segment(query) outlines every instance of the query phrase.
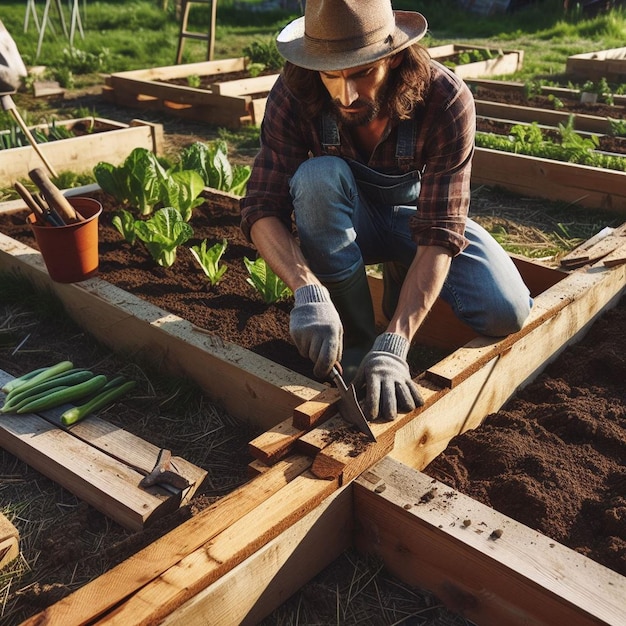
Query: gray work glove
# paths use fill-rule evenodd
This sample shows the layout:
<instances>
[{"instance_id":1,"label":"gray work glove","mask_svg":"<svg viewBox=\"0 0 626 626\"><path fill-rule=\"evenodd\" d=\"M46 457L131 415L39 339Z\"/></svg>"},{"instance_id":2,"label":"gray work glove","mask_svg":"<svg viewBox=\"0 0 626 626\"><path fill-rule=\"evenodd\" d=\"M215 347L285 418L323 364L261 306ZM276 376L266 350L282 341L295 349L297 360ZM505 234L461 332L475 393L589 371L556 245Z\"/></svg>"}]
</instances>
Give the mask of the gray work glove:
<instances>
[{"instance_id":1,"label":"gray work glove","mask_svg":"<svg viewBox=\"0 0 626 626\"><path fill-rule=\"evenodd\" d=\"M338 313L326 288L316 284L309 284L296 289L294 294L295 304L290 315L290 334L301 356L307 357L314 362L314 375L321 379L327 378L333 366L341 360L343 341L343 327Z\"/></svg>"},{"instance_id":2,"label":"gray work glove","mask_svg":"<svg viewBox=\"0 0 626 626\"><path fill-rule=\"evenodd\" d=\"M406 358L409 350L409 343L403 336L393 333L383 333L377 337L371 350L364 358L354 380L355 389L366 386L365 410L369 419L375 419L380 418L389 421L394 420L399 412L406 413L424 404L423 400L415 384L412 379Z\"/></svg>"}]
</instances>

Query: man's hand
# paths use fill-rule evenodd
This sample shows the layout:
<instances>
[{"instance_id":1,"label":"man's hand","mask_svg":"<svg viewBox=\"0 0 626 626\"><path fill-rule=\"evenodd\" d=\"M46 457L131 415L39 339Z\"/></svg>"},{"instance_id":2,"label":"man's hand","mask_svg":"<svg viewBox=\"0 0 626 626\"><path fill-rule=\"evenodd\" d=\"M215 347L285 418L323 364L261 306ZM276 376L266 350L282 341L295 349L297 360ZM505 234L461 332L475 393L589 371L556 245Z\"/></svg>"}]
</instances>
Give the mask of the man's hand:
<instances>
[{"instance_id":1,"label":"man's hand","mask_svg":"<svg viewBox=\"0 0 626 626\"><path fill-rule=\"evenodd\" d=\"M296 289L294 294L295 304L290 316L290 334L302 357L307 357L314 362L314 375L320 379L327 378L333 366L341 360L343 340L343 327L338 313L330 298L329 292L325 287L315 284L308 284Z\"/></svg>"},{"instance_id":2,"label":"man's hand","mask_svg":"<svg viewBox=\"0 0 626 626\"><path fill-rule=\"evenodd\" d=\"M354 380L355 389L366 385L365 412L369 419L381 418L388 421L394 420L399 412L408 412L423 404L423 400L415 384L411 378L409 369L406 359L409 348L409 343L403 336L393 333L383 333L377 337L371 350L364 358Z\"/></svg>"}]
</instances>

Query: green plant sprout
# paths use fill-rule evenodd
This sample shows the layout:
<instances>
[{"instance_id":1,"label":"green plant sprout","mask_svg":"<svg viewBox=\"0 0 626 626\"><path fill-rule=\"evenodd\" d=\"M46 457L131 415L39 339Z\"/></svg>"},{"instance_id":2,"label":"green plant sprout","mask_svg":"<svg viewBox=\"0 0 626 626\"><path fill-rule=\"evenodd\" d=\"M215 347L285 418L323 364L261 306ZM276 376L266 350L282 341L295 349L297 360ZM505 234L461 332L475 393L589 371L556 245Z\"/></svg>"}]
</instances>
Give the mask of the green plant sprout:
<instances>
[{"instance_id":1,"label":"green plant sprout","mask_svg":"<svg viewBox=\"0 0 626 626\"><path fill-rule=\"evenodd\" d=\"M200 245L191 246L190 251L204 272L211 285L214 286L218 283L227 270L227 266L219 263L227 247L227 241L226 238L207 249L207 241L205 238Z\"/></svg>"},{"instance_id":2,"label":"green plant sprout","mask_svg":"<svg viewBox=\"0 0 626 626\"><path fill-rule=\"evenodd\" d=\"M253 261L244 256L244 263L249 274L248 283L258 291L266 304L271 304L285 299L292 295L292 293L288 286L279 278L267 264L264 259L260 257Z\"/></svg>"},{"instance_id":3,"label":"green plant sprout","mask_svg":"<svg viewBox=\"0 0 626 626\"><path fill-rule=\"evenodd\" d=\"M156 211L150 219L144 221L140 220L135 221L135 234L145 245L154 260L162 267L170 267L175 263L177 247L190 239L193 235L193 229L183 218L179 211L172 207L165 207Z\"/></svg>"}]
</instances>

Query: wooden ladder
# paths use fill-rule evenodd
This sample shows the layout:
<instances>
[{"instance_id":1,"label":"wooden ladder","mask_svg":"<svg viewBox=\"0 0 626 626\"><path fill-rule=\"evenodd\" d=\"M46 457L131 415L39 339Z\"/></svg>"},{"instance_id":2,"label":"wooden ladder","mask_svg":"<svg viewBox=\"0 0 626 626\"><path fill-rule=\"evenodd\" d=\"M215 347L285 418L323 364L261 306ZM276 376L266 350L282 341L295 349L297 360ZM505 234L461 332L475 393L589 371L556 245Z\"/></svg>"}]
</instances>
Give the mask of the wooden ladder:
<instances>
[{"instance_id":1,"label":"wooden ladder","mask_svg":"<svg viewBox=\"0 0 626 626\"><path fill-rule=\"evenodd\" d=\"M216 14L217 8L217 0L182 0L181 18L178 45L176 59L176 65L181 63L185 39L203 40L208 42L207 55L207 60L213 60L215 39ZM208 33L193 32L188 30L188 22L190 10L192 4L207 4L211 5L211 19Z\"/></svg>"}]
</instances>

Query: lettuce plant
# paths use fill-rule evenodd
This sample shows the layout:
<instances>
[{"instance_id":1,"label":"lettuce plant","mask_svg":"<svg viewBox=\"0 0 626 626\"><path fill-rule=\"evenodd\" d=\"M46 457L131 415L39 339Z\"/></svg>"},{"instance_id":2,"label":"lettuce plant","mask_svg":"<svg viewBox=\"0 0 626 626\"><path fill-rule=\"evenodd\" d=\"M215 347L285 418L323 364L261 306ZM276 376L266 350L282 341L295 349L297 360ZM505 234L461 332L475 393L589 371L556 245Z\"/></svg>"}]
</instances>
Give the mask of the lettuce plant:
<instances>
[{"instance_id":1,"label":"lettuce plant","mask_svg":"<svg viewBox=\"0 0 626 626\"><path fill-rule=\"evenodd\" d=\"M93 170L97 182L104 191L115 197L118 202L124 206L136 209L141 217L150 216L157 206L177 208L186 222L190 219L194 208L203 202L200 195L204 187L202 175L195 171L186 171L182 168L171 171L162 166L158 159L150 150L143 148L135 148L121 165L117 166L104 162L98 163Z\"/></svg>"},{"instance_id":2,"label":"lettuce plant","mask_svg":"<svg viewBox=\"0 0 626 626\"><path fill-rule=\"evenodd\" d=\"M178 167L184 170L192 170L200 173L206 186L218 190L231 192L236 195L243 195L251 172L250 166L234 165L230 164L227 153L227 143L223 140L216 140L209 143L195 142L181 152L180 162Z\"/></svg>"},{"instance_id":3,"label":"lettuce plant","mask_svg":"<svg viewBox=\"0 0 626 626\"><path fill-rule=\"evenodd\" d=\"M220 263L221 258L225 251L227 246L227 240L225 239L221 242L215 244L207 249L207 241L205 238L200 245L190 246L190 251L206 275L211 285L216 285L227 270L227 266Z\"/></svg>"},{"instance_id":4,"label":"lettuce plant","mask_svg":"<svg viewBox=\"0 0 626 626\"><path fill-rule=\"evenodd\" d=\"M253 261L244 256L244 263L249 274L247 282L258 291L266 304L271 304L279 301L288 298L292 293L288 286L279 278L267 264L264 259L260 257Z\"/></svg>"},{"instance_id":5,"label":"lettuce plant","mask_svg":"<svg viewBox=\"0 0 626 626\"><path fill-rule=\"evenodd\" d=\"M156 211L152 217L147 220L135 220L135 231L137 238L143 241L152 257L160 266L171 267L176 259L176 248L190 239L193 235L193 229L183 218L179 211L172 207L165 207Z\"/></svg>"}]
</instances>

